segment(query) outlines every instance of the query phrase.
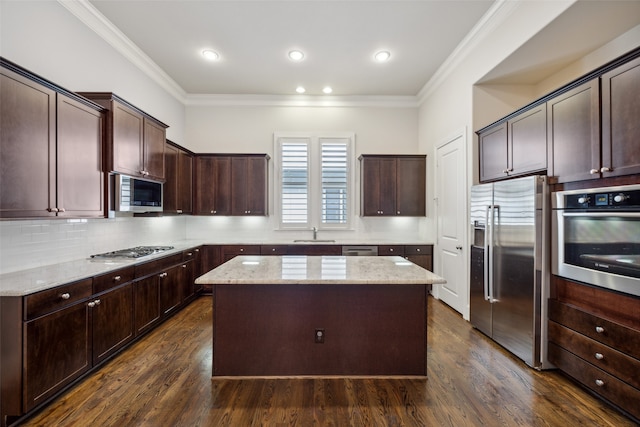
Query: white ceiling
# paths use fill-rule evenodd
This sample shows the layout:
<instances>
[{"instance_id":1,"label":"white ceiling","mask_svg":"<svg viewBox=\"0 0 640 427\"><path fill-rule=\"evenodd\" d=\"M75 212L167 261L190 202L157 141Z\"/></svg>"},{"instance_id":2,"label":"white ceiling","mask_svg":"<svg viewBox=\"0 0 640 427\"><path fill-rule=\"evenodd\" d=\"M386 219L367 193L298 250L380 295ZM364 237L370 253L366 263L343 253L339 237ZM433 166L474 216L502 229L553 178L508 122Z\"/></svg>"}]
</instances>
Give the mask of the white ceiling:
<instances>
[{"instance_id":1,"label":"white ceiling","mask_svg":"<svg viewBox=\"0 0 640 427\"><path fill-rule=\"evenodd\" d=\"M494 6L494 0L256 0L89 0L91 5L122 33L147 57L187 94L202 95L295 95L295 88L302 84L307 90L306 95L322 95L321 89L329 84L333 89L333 96L416 96L457 47L484 22L485 14ZM640 23L640 0L581 0L573 6L539 35L534 38L486 77L487 82L534 84ZM219 62L204 61L200 54L203 49L214 49L222 56ZM383 64L374 62L373 55L378 49L391 51L391 60ZM295 64L287 59L287 52L300 48L306 55L303 61Z\"/></svg>"}]
</instances>

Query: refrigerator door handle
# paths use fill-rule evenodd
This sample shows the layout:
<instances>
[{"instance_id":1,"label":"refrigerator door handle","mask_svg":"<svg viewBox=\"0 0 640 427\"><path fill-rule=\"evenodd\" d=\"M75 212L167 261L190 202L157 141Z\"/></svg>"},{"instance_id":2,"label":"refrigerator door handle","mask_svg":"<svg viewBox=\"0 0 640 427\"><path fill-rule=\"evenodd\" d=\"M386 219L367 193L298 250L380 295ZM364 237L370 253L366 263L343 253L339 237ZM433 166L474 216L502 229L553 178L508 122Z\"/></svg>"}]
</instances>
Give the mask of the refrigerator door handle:
<instances>
[{"instance_id":1,"label":"refrigerator door handle","mask_svg":"<svg viewBox=\"0 0 640 427\"><path fill-rule=\"evenodd\" d=\"M489 220L492 209L491 205L485 208L485 223L484 246L484 276L483 285L484 295L484 299L491 302L490 285L492 278L490 263L492 259L490 252L491 247L490 246L489 241L492 228Z\"/></svg>"}]
</instances>

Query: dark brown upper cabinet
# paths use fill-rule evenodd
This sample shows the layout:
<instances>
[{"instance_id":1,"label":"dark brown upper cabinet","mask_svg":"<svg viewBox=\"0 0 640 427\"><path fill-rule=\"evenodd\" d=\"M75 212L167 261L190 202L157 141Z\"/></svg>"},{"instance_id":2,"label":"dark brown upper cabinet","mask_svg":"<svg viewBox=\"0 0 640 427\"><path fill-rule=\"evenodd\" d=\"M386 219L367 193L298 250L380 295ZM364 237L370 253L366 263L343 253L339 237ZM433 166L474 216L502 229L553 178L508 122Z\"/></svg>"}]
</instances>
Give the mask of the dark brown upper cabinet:
<instances>
[{"instance_id":1,"label":"dark brown upper cabinet","mask_svg":"<svg viewBox=\"0 0 640 427\"><path fill-rule=\"evenodd\" d=\"M640 173L640 58L637 58L601 75L602 93L602 163L600 171L603 177L627 175Z\"/></svg>"},{"instance_id":2,"label":"dark brown upper cabinet","mask_svg":"<svg viewBox=\"0 0 640 427\"><path fill-rule=\"evenodd\" d=\"M270 156L263 154L222 155L200 155L196 157L195 177L196 214L203 215L263 216L267 215L268 173L267 164Z\"/></svg>"},{"instance_id":3,"label":"dark brown upper cabinet","mask_svg":"<svg viewBox=\"0 0 640 427\"><path fill-rule=\"evenodd\" d=\"M193 155L185 150L169 141L168 140L165 149L165 176L166 180L163 187L163 209L165 213L186 214L192 213L192 185Z\"/></svg>"},{"instance_id":4,"label":"dark brown upper cabinet","mask_svg":"<svg viewBox=\"0 0 640 427\"><path fill-rule=\"evenodd\" d=\"M361 163L361 216L426 216L426 156L422 155L362 155L359 159Z\"/></svg>"},{"instance_id":5,"label":"dark brown upper cabinet","mask_svg":"<svg viewBox=\"0 0 640 427\"><path fill-rule=\"evenodd\" d=\"M501 179L544 171L547 167L546 105L542 104L529 109L506 121L482 130L478 133L479 143L480 175L480 181L489 181Z\"/></svg>"},{"instance_id":6,"label":"dark brown upper cabinet","mask_svg":"<svg viewBox=\"0 0 640 427\"><path fill-rule=\"evenodd\" d=\"M2 60L0 70L0 153L0 180L2 187L0 194L0 218L69 217L102 217L106 216L103 166L103 144L105 116L101 107L7 61Z\"/></svg>"},{"instance_id":7,"label":"dark brown upper cabinet","mask_svg":"<svg viewBox=\"0 0 640 427\"><path fill-rule=\"evenodd\" d=\"M548 140L549 147L548 160L549 167L548 172L551 183L559 183L591 179L599 176L600 172L600 99L599 82L596 78L551 99L547 103Z\"/></svg>"},{"instance_id":8,"label":"dark brown upper cabinet","mask_svg":"<svg viewBox=\"0 0 640 427\"><path fill-rule=\"evenodd\" d=\"M165 163L164 154L167 125L154 118L111 92L81 92L80 94L103 106L108 110L107 119L107 152L106 167L109 171L148 179L165 180Z\"/></svg>"}]
</instances>

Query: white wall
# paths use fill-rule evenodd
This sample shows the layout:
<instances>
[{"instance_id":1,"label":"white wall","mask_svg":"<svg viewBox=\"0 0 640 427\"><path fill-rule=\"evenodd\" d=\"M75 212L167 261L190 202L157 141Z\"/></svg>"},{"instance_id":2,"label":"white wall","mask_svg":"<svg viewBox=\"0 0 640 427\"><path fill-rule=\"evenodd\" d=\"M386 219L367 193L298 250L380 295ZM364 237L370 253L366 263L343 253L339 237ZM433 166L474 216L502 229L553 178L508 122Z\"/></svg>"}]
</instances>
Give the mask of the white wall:
<instances>
[{"instance_id":1,"label":"white wall","mask_svg":"<svg viewBox=\"0 0 640 427\"><path fill-rule=\"evenodd\" d=\"M250 153L265 153L271 155L269 179L273 180L273 134L277 132L332 131L354 132L356 136L355 158L362 154L412 154L418 152L418 137L417 108L343 107L297 107L267 106L255 107L245 106L233 107L189 106L187 110L187 134L188 148L195 152ZM270 216L265 218L201 218L195 217L188 221L187 238L202 238L214 242L289 242L295 239L312 237L311 232L277 231L278 219ZM396 242L408 242L433 241L433 237L424 232L425 218L358 218L354 222L354 230L320 232L318 238L325 239L335 239L341 242L391 241ZM356 162L356 189L360 188L360 164ZM273 213L274 191L269 192L269 210ZM354 202L357 214L359 211L359 189Z\"/></svg>"}]
</instances>

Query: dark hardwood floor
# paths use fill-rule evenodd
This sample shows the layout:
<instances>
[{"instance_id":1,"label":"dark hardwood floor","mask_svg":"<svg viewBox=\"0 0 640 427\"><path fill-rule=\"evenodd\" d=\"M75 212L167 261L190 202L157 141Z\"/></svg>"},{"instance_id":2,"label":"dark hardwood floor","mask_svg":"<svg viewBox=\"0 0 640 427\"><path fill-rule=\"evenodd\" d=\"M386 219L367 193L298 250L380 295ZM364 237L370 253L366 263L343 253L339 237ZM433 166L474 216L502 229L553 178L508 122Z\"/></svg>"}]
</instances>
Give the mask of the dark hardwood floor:
<instances>
[{"instance_id":1,"label":"dark hardwood floor","mask_svg":"<svg viewBox=\"0 0 640 427\"><path fill-rule=\"evenodd\" d=\"M188 307L28 420L24 426L309 426L563 426L632 426L636 424L554 371L539 372L529 368L473 328L456 313L441 302L429 297L428 352L428 379L402 378L379 379L367 378L232 379L211 379L212 353L211 297L198 298Z\"/></svg>"}]
</instances>

